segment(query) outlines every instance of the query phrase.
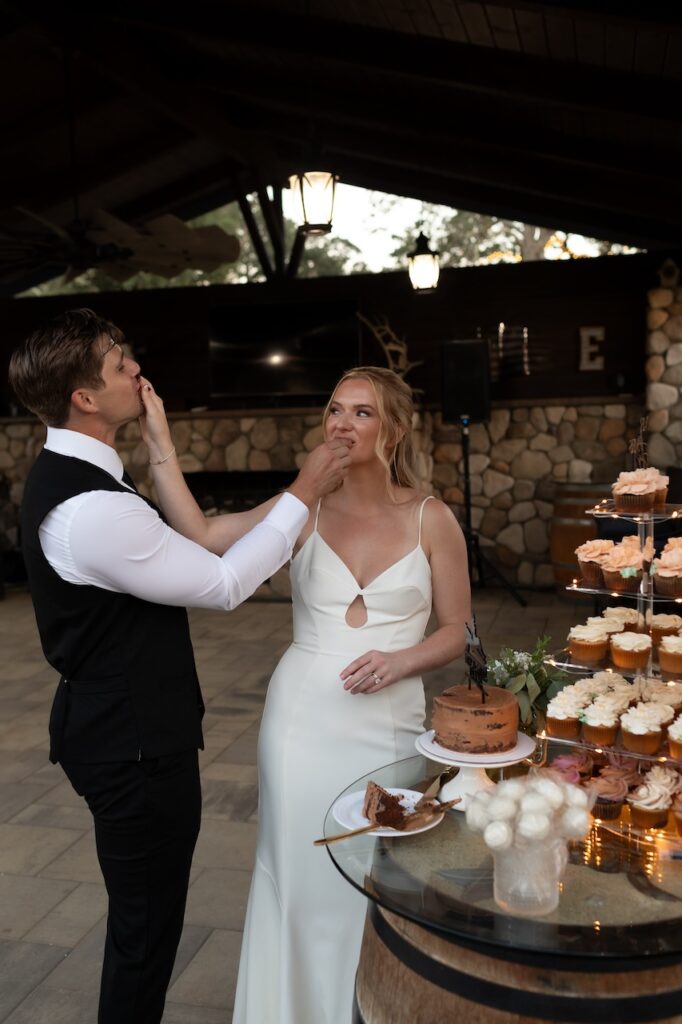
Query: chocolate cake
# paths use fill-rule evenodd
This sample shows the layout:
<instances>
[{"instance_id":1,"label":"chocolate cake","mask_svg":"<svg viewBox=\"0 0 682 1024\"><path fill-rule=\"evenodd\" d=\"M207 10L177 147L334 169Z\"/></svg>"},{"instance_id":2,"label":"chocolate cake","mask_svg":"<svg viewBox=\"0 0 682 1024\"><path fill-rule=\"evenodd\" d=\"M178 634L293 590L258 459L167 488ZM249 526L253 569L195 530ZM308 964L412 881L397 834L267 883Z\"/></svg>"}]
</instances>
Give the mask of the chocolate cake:
<instances>
[{"instance_id":1,"label":"chocolate cake","mask_svg":"<svg viewBox=\"0 0 682 1024\"><path fill-rule=\"evenodd\" d=\"M435 741L442 746L454 751L470 754L495 754L509 750L516 746L519 714L516 696L506 689L492 686L485 688L486 698L483 703L481 691L476 687L458 685L448 689L433 701L432 723Z\"/></svg>"},{"instance_id":2,"label":"chocolate cake","mask_svg":"<svg viewBox=\"0 0 682 1024\"><path fill-rule=\"evenodd\" d=\"M367 785L362 814L372 823L382 827L401 828L405 815L405 809L400 802L400 797L390 793L371 780Z\"/></svg>"}]
</instances>

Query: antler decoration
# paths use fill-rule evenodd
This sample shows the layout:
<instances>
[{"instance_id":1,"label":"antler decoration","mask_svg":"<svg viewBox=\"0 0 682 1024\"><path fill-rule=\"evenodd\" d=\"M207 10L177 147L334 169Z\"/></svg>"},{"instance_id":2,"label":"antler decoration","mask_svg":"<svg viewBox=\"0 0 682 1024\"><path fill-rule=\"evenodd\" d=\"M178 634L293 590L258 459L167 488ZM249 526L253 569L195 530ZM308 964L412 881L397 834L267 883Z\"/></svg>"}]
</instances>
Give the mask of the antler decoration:
<instances>
[{"instance_id":1,"label":"antler decoration","mask_svg":"<svg viewBox=\"0 0 682 1024\"><path fill-rule=\"evenodd\" d=\"M640 420L639 430L637 436L631 439L629 443L629 452L633 457L633 469L646 468L648 464L648 446L645 440L645 436L648 424L648 418L643 416Z\"/></svg>"},{"instance_id":2,"label":"antler decoration","mask_svg":"<svg viewBox=\"0 0 682 1024\"><path fill-rule=\"evenodd\" d=\"M475 615L472 615L472 622L465 625L467 643L465 654L465 660L469 673L469 689L473 682L481 692L481 702L485 704L486 692L484 685L487 675L487 658L477 632Z\"/></svg>"},{"instance_id":3,"label":"antler decoration","mask_svg":"<svg viewBox=\"0 0 682 1024\"><path fill-rule=\"evenodd\" d=\"M386 357L388 367L398 375L403 378L416 366L422 365L422 361L412 362L408 360L406 341L398 337L390 326L386 316L381 317L376 316L372 319L364 316L361 312L357 312L357 318L370 330L381 346Z\"/></svg>"}]
</instances>

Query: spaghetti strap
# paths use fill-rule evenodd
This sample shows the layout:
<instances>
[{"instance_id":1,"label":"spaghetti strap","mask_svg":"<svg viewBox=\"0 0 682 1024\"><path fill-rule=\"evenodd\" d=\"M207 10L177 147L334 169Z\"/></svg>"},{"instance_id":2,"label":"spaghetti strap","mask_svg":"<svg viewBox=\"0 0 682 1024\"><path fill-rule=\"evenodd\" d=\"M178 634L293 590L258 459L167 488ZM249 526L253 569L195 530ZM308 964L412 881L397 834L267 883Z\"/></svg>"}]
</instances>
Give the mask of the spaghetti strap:
<instances>
[{"instance_id":1,"label":"spaghetti strap","mask_svg":"<svg viewBox=\"0 0 682 1024\"><path fill-rule=\"evenodd\" d=\"M434 495L430 495L425 498L421 504L419 512L419 522L418 543L417 547L421 545L422 520L424 507L427 501L433 499Z\"/></svg>"},{"instance_id":2,"label":"spaghetti strap","mask_svg":"<svg viewBox=\"0 0 682 1024\"><path fill-rule=\"evenodd\" d=\"M317 532L318 527L318 523L321 505L321 497L318 501L313 531Z\"/></svg>"}]
</instances>

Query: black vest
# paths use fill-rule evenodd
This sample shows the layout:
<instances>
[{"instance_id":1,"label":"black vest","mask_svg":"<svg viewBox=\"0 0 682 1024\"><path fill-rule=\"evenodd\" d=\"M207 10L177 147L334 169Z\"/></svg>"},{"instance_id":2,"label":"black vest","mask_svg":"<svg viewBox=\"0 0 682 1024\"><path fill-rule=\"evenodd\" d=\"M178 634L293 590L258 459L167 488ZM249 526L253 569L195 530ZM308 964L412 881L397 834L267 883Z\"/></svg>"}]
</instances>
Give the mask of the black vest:
<instances>
[{"instance_id":1,"label":"black vest","mask_svg":"<svg viewBox=\"0 0 682 1024\"><path fill-rule=\"evenodd\" d=\"M138 760L203 747L201 720L204 709L195 667L186 611L182 608L161 605L96 587L65 582L50 566L41 549L38 530L45 517L56 506L80 493L95 491L130 492L104 471L86 461L42 450L27 479L21 513L23 551L41 642L46 659L62 675L50 716L50 761L101 762ZM101 545L106 546L107 538L103 532Z\"/></svg>"}]
</instances>

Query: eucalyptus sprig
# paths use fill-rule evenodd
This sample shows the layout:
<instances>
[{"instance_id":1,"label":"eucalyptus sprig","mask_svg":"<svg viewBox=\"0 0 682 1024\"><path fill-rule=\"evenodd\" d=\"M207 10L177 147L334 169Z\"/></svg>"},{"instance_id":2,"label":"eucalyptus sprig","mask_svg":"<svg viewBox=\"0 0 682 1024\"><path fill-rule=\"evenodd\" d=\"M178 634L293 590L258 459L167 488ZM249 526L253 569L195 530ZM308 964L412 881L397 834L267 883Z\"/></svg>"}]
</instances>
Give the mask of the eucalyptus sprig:
<instances>
[{"instance_id":1,"label":"eucalyptus sprig","mask_svg":"<svg viewBox=\"0 0 682 1024\"><path fill-rule=\"evenodd\" d=\"M516 696L519 705L520 719L523 725L529 726L532 722L534 709L544 713L548 703L569 681L567 674L546 663L548 646L552 640L549 636L539 638L532 652L516 651L510 648L502 648L497 657L489 662L486 684L507 688Z\"/></svg>"}]
</instances>

